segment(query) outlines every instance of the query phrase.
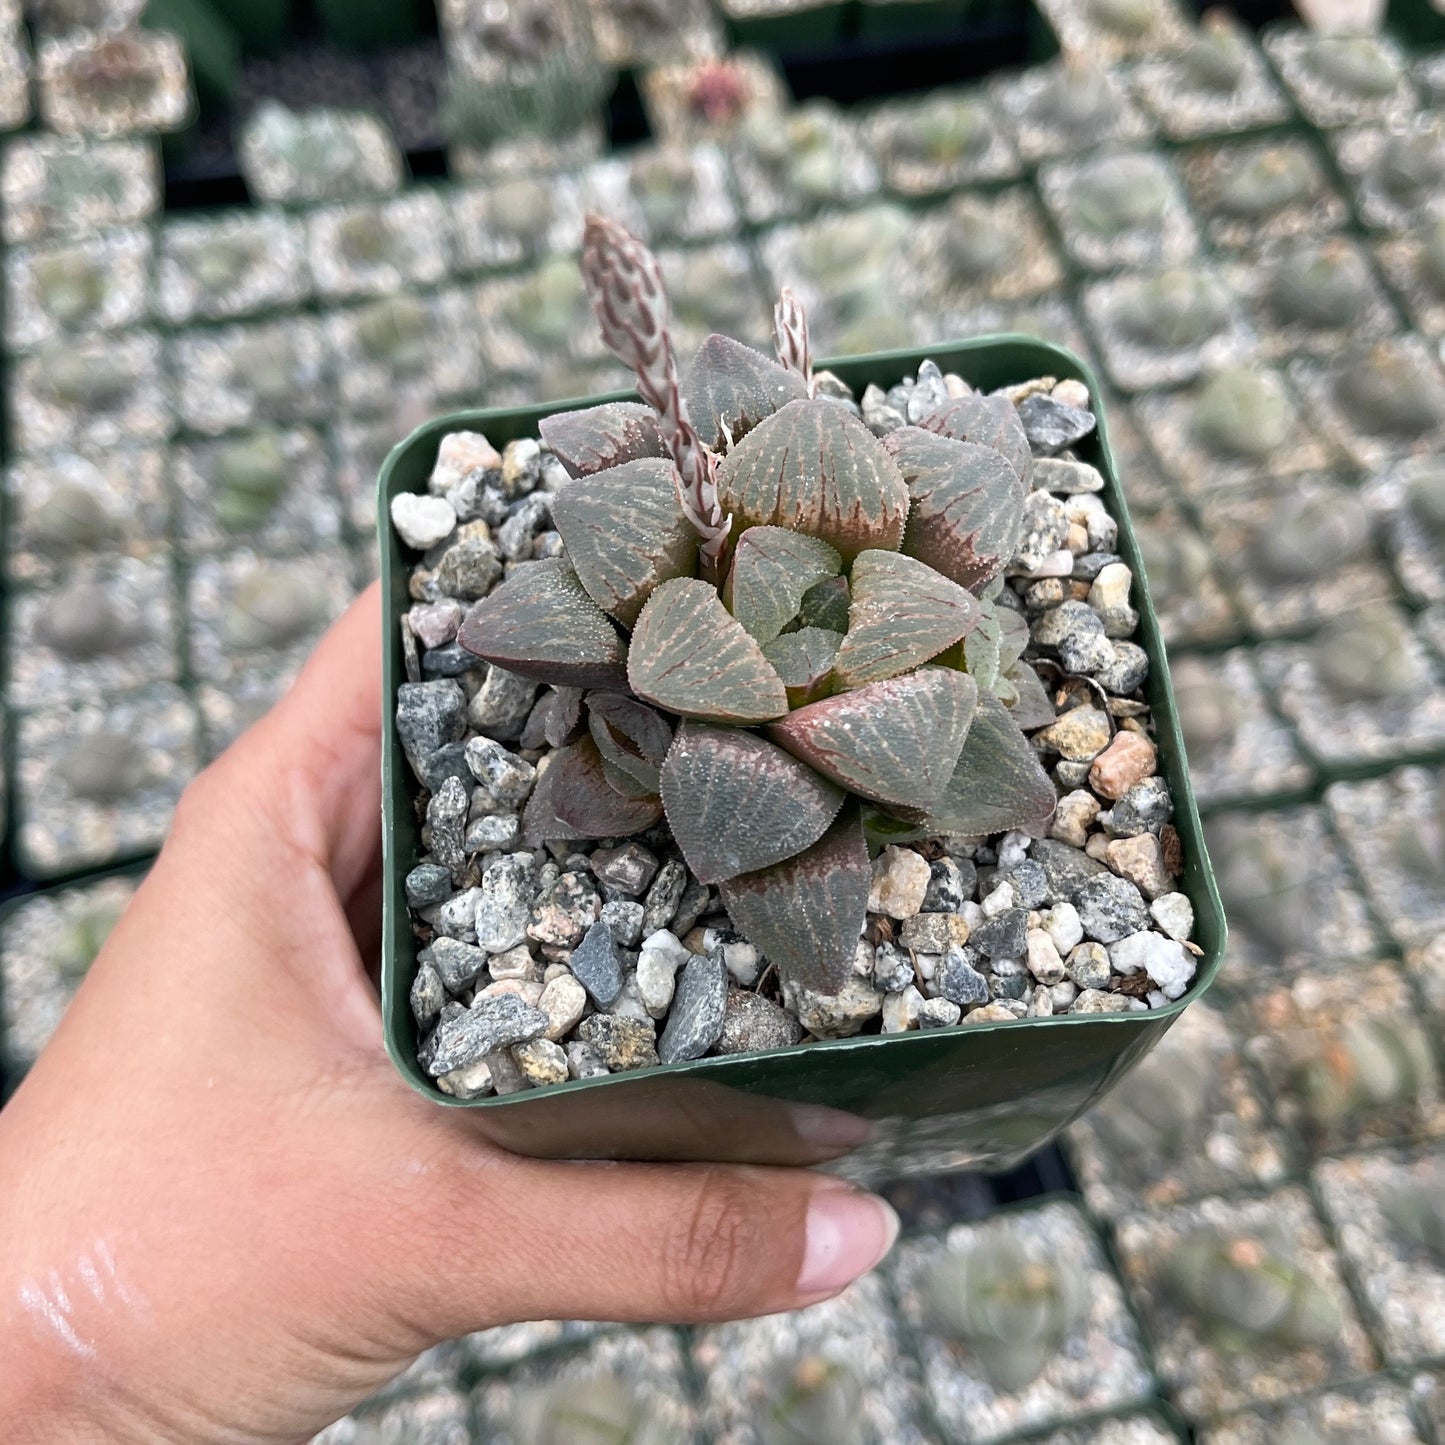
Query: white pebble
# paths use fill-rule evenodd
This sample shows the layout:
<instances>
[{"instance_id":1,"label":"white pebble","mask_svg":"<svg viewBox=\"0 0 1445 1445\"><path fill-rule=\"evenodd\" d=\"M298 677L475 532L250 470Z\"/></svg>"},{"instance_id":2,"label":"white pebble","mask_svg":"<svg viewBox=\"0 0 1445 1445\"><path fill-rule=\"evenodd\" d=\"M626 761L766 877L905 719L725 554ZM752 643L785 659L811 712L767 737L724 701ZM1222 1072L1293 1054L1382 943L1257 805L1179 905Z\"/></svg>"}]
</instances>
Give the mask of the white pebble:
<instances>
[{"instance_id":1,"label":"white pebble","mask_svg":"<svg viewBox=\"0 0 1445 1445\"><path fill-rule=\"evenodd\" d=\"M1011 884L1006 880L998 883L982 901L981 907L984 917L989 919L997 917L1016 906L1016 894Z\"/></svg>"},{"instance_id":2,"label":"white pebble","mask_svg":"<svg viewBox=\"0 0 1445 1445\"><path fill-rule=\"evenodd\" d=\"M723 945L723 958L725 966L735 981L742 987L750 987L757 981L762 965L762 955L754 945L744 940L740 940ZM868 972L871 976L871 965Z\"/></svg>"},{"instance_id":3,"label":"white pebble","mask_svg":"<svg viewBox=\"0 0 1445 1445\"><path fill-rule=\"evenodd\" d=\"M1009 872L1015 869L1025 861L1032 838L1028 833L1016 830L1012 830L1002 835L997 848L997 865L1001 871Z\"/></svg>"},{"instance_id":4,"label":"white pebble","mask_svg":"<svg viewBox=\"0 0 1445 1445\"><path fill-rule=\"evenodd\" d=\"M1026 933L1027 949L1027 968L1040 984L1052 986L1062 981L1065 975L1063 960L1051 936L1043 930L1033 930Z\"/></svg>"},{"instance_id":5,"label":"white pebble","mask_svg":"<svg viewBox=\"0 0 1445 1445\"><path fill-rule=\"evenodd\" d=\"M961 905L958 912L968 925L971 932L978 928L985 920L985 915L980 904L973 900L965 900Z\"/></svg>"},{"instance_id":6,"label":"white pebble","mask_svg":"<svg viewBox=\"0 0 1445 1445\"><path fill-rule=\"evenodd\" d=\"M570 972L547 982L542 988L537 1005L550 1021L543 1037L555 1042L561 1040L580 1020L588 1003L584 986Z\"/></svg>"},{"instance_id":7,"label":"white pebble","mask_svg":"<svg viewBox=\"0 0 1445 1445\"><path fill-rule=\"evenodd\" d=\"M1109 945L1108 952L1112 967L1121 974L1132 975L1142 971L1159 986L1160 990L1171 1000L1181 997L1196 973L1197 961L1181 944L1152 931L1142 931L1125 937Z\"/></svg>"},{"instance_id":8,"label":"white pebble","mask_svg":"<svg viewBox=\"0 0 1445 1445\"><path fill-rule=\"evenodd\" d=\"M676 974L692 955L670 931L664 929L653 933L644 941L639 955L635 977L642 1001L650 1017L656 1019L663 1017L671 1004L675 989Z\"/></svg>"},{"instance_id":9,"label":"white pebble","mask_svg":"<svg viewBox=\"0 0 1445 1445\"><path fill-rule=\"evenodd\" d=\"M1040 913L1040 924L1052 940L1060 955L1065 957L1083 940L1083 929L1079 914L1073 904L1065 901L1054 905Z\"/></svg>"},{"instance_id":10,"label":"white pebble","mask_svg":"<svg viewBox=\"0 0 1445 1445\"><path fill-rule=\"evenodd\" d=\"M1178 892L1168 892L1154 899L1149 906L1151 916L1158 925L1170 938L1180 942L1188 940L1192 935L1195 920L1192 904L1185 894Z\"/></svg>"},{"instance_id":11,"label":"white pebble","mask_svg":"<svg viewBox=\"0 0 1445 1445\"><path fill-rule=\"evenodd\" d=\"M882 1006L882 1030L886 1033L897 1033L911 1030L918 1027L918 1018L924 1002L923 996L915 986L909 984L903 990L885 995Z\"/></svg>"},{"instance_id":12,"label":"white pebble","mask_svg":"<svg viewBox=\"0 0 1445 1445\"><path fill-rule=\"evenodd\" d=\"M500 468L503 459L483 434L467 431L459 431L447 434L439 445L436 463L428 483L429 491L438 496L444 496L474 471Z\"/></svg>"},{"instance_id":13,"label":"white pebble","mask_svg":"<svg viewBox=\"0 0 1445 1445\"><path fill-rule=\"evenodd\" d=\"M392 499L390 511L392 522L398 534L407 545L419 551L425 551L441 542L453 532L457 524L457 516L451 505L444 498L424 496L403 491Z\"/></svg>"},{"instance_id":14,"label":"white pebble","mask_svg":"<svg viewBox=\"0 0 1445 1445\"><path fill-rule=\"evenodd\" d=\"M1090 406L1090 397L1088 388L1082 381L1067 377L1059 382L1052 388L1051 397L1062 404L1087 410Z\"/></svg>"}]
</instances>

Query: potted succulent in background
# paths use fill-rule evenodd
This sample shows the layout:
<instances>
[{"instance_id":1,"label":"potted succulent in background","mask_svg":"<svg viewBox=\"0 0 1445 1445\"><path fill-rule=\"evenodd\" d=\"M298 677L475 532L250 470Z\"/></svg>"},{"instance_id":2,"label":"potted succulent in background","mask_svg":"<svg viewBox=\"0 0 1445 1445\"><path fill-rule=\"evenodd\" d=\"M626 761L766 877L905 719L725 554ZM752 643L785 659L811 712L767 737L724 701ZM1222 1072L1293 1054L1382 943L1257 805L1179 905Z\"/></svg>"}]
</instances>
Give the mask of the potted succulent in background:
<instances>
[{"instance_id":1,"label":"potted succulent in background","mask_svg":"<svg viewBox=\"0 0 1445 1445\"><path fill-rule=\"evenodd\" d=\"M969 1104L944 1078L980 1064L990 1032L861 1071L799 1038L847 1040L873 1026L920 1043L968 1015L975 1027L1055 1012L1169 1018L1221 930L1183 774L1159 779L1146 726L1149 653L1128 639L1140 624L1101 472L1072 450L1096 429L1085 384L1026 372L1030 360L1078 369L1063 352L947 350L978 377L1023 383L987 393L927 362L898 384L901 356L815 373L803 307L786 288L775 315L776 362L720 335L706 340L683 381L671 345L662 277L652 253L614 223L589 217L581 267L606 347L633 371L643 404L615 399L581 410L484 418L505 451L471 425L431 426L394 454L381 480L392 607L408 592L416 607L389 622L389 785L399 802L401 749L426 794L390 820L387 991L390 1047L413 1082L472 1103L492 1093L553 1106L492 1112L503 1140L532 1152L819 1159L879 1136L853 1109L962 1130L981 1160L1026 1153L1099 1088L1103 1061L1065 1047ZM1111 1068L1154 1037L1141 1018L1097 1037ZM1115 802L1117 829L1082 848L1101 806L1088 787ZM1156 724L1174 728L1154 643ZM423 555L408 580L401 575L399 539ZM1080 588L1061 581L1092 544ZM842 1050L897 1043L868 1033Z\"/></svg>"}]
</instances>

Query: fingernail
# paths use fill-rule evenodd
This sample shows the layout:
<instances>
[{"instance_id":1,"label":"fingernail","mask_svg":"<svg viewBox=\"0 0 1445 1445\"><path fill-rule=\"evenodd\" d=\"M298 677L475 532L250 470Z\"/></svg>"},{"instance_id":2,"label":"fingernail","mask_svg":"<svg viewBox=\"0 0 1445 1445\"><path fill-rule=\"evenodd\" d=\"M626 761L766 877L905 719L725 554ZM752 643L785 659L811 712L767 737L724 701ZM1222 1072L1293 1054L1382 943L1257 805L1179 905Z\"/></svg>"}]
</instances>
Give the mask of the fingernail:
<instances>
[{"instance_id":1,"label":"fingernail","mask_svg":"<svg viewBox=\"0 0 1445 1445\"><path fill-rule=\"evenodd\" d=\"M801 1104L787 1104L795 1132L805 1142L824 1149L845 1152L868 1142L872 1128L870 1121L856 1115L824 1106Z\"/></svg>"},{"instance_id":2,"label":"fingernail","mask_svg":"<svg viewBox=\"0 0 1445 1445\"><path fill-rule=\"evenodd\" d=\"M893 1245L899 1230L899 1218L892 1208L880 1198L848 1187L824 1186L814 1193L807 1212L805 1254L796 1289L801 1296L826 1295L836 1292L878 1264Z\"/></svg>"}]
</instances>

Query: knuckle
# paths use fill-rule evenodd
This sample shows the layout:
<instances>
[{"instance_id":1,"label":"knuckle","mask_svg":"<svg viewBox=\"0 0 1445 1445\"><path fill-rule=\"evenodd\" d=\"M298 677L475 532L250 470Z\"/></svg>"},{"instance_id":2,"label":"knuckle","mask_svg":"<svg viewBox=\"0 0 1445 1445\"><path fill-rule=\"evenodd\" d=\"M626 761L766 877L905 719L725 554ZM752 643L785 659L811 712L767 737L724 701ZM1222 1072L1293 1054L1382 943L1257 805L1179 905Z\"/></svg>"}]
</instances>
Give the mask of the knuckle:
<instances>
[{"instance_id":1,"label":"knuckle","mask_svg":"<svg viewBox=\"0 0 1445 1445\"><path fill-rule=\"evenodd\" d=\"M712 1170L703 1175L683 1223L665 1259L663 1269L663 1296L669 1310L678 1318L710 1319L732 1317L745 1312L757 1290L758 1266L764 1246L758 1213L746 1183L724 1171Z\"/></svg>"}]
</instances>

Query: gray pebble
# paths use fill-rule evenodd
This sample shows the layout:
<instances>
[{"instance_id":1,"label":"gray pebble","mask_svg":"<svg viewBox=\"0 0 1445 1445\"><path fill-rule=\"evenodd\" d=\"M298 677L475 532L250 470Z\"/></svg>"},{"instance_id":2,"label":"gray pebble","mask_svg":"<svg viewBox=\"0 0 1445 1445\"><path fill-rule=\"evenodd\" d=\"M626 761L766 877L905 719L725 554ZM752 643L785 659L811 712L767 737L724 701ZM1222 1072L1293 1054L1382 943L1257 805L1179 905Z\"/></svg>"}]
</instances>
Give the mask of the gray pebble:
<instances>
[{"instance_id":1,"label":"gray pebble","mask_svg":"<svg viewBox=\"0 0 1445 1445\"><path fill-rule=\"evenodd\" d=\"M520 820L514 813L484 814L469 825L466 835L465 846L469 853L516 849L520 840Z\"/></svg>"},{"instance_id":2,"label":"gray pebble","mask_svg":"<svg viewBox=\"0 0 1445 1445\"><path fill-rule=\"evenodd\" d=\"M689 873L687 884L673 917L668 926L680 936L686 935L707 911L712 901L711 889L692 878Z\"/></svg>"},{"instance_id":3,"label":"gray pebble","mask_svg":"<svg viewBox=\"0 0 1445 1445\"><path fill-rule=\"evenodd\" d=\"M1127 996L1091 988L1081 990L1068 1012L1075 1014L1108 1013L1117 1013L1131 1011L1131 1001Z\"/></svg>"},{"instance_id":4,"label":"gray pebble","mask_svg":"<svg viewBox=\"0 0 1445 1445\"><path fill-rule=\"evenodd\" d=\"M424 862L409 871L404 882L404 889L409 906L419 909L444 902L451 894L453 888L450 869L436 863Z\"/></svg>"},{"instance_id":5,"label":"gray pebble","mask_svg":"<svg viewBox=\"0 0 1445 1445\"><path fill-rule=\"evenodd\" d=\"M1072 901L1076 892L1090 879L1107 872L1105 866L1079 849L1059 840L1044 839L1035 841L1030 847L1030 856L1044 868L1048 891L1044 903Z\"/></svg>"},{"instance_id":6,"label":"gray pebble","mask_svg":"<svg viewBox=\"0 0 1445 1445\"><path fill-rule=\"evenodd\" d=\"M1047 492L1033 491L1026 498L1023 511L1023 532L1011 565L1026 572L1035 571L1050 557L1062 549L1069 529L1069 520L1064 505Z\"/></svg>"},{"instance_id":7,"label":"gray pebble","mask_svg":"<svg viewBox=\"0 0 1445 1445\"><path fill-rule=\"evenodd\" d=\"M432 964L419 959L417 972L410 991L410 1004L413 1015L419 1027L427 1027L440 1013L447 1001L444 987L439 974Z\"/></svg>"},{"instance_id":8,"label":"gray pebble","mask_svg":"<svg viewBox=\"0 0 1445 1445\"><path fill-rule=\"evenodd\" d=\"M485 598L502 576L503 570L501 558L491 542L478 538L467 538L454 543L442 556L436 570L436 583L444 595L466 601L475 601Z\"/></svg>"},{"instance_id":9,"label":"gray pebble","mask_svg":"<svg viewBox=\"0 0 1445 1445\"><path fill-rule=\"evenodd\" d=\"M602 904L601 918L609 927L615 940L623 947L635 948L642 938L643 904L632 900L615 900Z\"/></svg>"},{"instance_id":10,"label":"gray pebble","mask_svg":"<svg viewBox=\"0 0 1445 1445\"><path fill-rule=\"evenodd\" d=\"M569 1076L572 1080L606 1076L610 1071L597 1052L592 1046L580 1040L574 1040L565 1046Z\"/></svg>"},{"instance_id":11,"label":"gray pebble","mask_svg":"<svg viewBox=\"0 0 1445 1445\"><path fill-rule=\"evenodd\" d=\"M1009 975L990 975L988 979L991 999L1021 1000L1030 988L1029 978L1022 974L1011 974Z\"/></svg>"},{"instance_id":12,"label":"gray pebble","mask_svg":"<svg viewBox=\"0 0 1445 1445\"><path fill-rule=\"evenodd\" d=\"M1058 643L1059 661L1069 673L1088 675L1099 672L1111 665L1115 656L1114 645L1106 635L1102 619L1093 613L1098 631L1085 627L1071 632Z\"/></svg>"},{"instance_id":13,"label":"gray pebble","mask_svg":"<svg viewBox=\"0 0 1445 1445\"><path fill-rule=\"evenodd\" d=\"M720 1055L754 1052L791 1047L802 1039L802 1026L785 1010L757 994L739 989L730 989L727 994L722 1029L713 1050Z\"/></svg>"},{"instance_id":14,"label":"gray pebble","mask_svg":"<svg viewBox=\"0 0 1445 1445\"><path fill-rule=\"evenodd\" d=\"M532 1007L514 993L482 996L460 1016L438 1024L436 1041L427 1071L434 1076L464 1067L495 1052L542 1036L548 1025L547 1015Z\"/></svg>"},{"instance_id":15,"label":"gray pebble","mask_svg":"<svg viewBox=\"0 0 1445 1445\"><path fill-rule=\"evenodd\" d=\"M577 1028L581 1041L589 1045L610 1070L624 1071L656 1065L659 1061L653 1027L637 1020L600 1012L583 1019Z\"/></svg>"},{"instance_id":16,"label":"gray pebble","mask_svg":"<svg viewBox=\"0 0 1445 1445\"><path fill-rule=\"evenodd\" d=\"M431 946L432 962L447 992L458 994L473 983L479 974L487 967L489 956L485 950L448 937L437 937Z\"/></svg>"},{"instance_id":17,"label":"gray pebble","mask_svg":"<svg viewBox=\"0 0 1445 1445\"><path fill-rule=\"evenodd\" d=\"M541 943L574 948L587 931L600 917L601 901L585 874L563 871L553 880L543 884L534 903L526 930L527 936Z\"/></svg>"},{"instance_id":18,"label":"gray pebble","mask_svg":"<svg viewBox=\"0 0 1445 1445\"><path fill-rule=\"evenodd\" d=\"M504 953L525 941L534 892L537 869L532 853L519 852L503 856L494 862L482 877L475 917L475 926L478 944L491 953Z\"/></svg>"},{"instance_id":19,"label":"gray pebble","mask_svg":"<svg viewBox=\"0 0 1445 1445\"><path fill-rule=\"evenodd\" d=\"M428 791L435 793L450 779L459 779L465 786L471 787L473 778L465 759L465 745L461 740L444 745L422 758L412 759L414 770L419 780Z\"/></svg>"},{"instance_id":20,"label":"gray pebble","mask_svg":"<svg viewBox=\"0 0 1445 1445\"><path fill-rule=\"evenodd\" d=\"M1072 899L1087 937L1102 943L1110 943L1148 927L1149 919L1146 904L1139 889L1127 880L1106 872L1091 879L1076 891Z\"/></svg>"},{"instance_id":21,"label":"gray pebble","mask_svg":"<svg viewBox=\"0 0 1445 1445\"><path fill-rule=\"evenodd\" d=\"M431 1074L431 1066L436 1056L440 1040L442 1026L450 1023L464 1016L467 1011L465 1006L456 1002L448 1002L443 1005L439 1015L437 1024L421 1043L418 1048L418 1064L425 1071Z\"/></svg>"},{"instance_id":22,"label":"gray pebble","mask_svg":"<svg viewBox=\"0 0 1445 1445\"><path fill-rule=\"evenodd\" d=\"M1063 403L1044 393L1032 393L1019 404L1017 410L1032 449L1044 454L1056 453L1075 444L1091 433L1095 426L1095 415L1088 410Z\"/></svg>"},{"instance_id":23,"label":"gray pebble","mask_svg":"<svg viewBox=\"0 0 1445 1445\"><path fill-rule=\"evenodd\" d=\"M921 1030L935 1028L950 1027L959 1023L962 1015L962 1008L957 1004L944 997L935 997L924 1002L918 1012L918 1025Z\"/></svg>"},{"instance_id":24,"label":"gray pebble","mask_svg":"<svg viewBox=\"0 0 1445 1445\"><path fill-rule=\"evenodd\" d=\"M1172 815L1172 803L1167 782L1160 776L1154 775L1134 785L1112 806L1110 831L1117 836L1126 837L1138 836L1146 832L1156 832Z\"/></svg>"},{"instance_id":25,"label":"gray pebble","mask_svg":"<svg viewBox=\"0 0 1445 1445\"><path fill-rule=\"evenodd\" d=\"M1076 459L1041 457L1035 460L1031 476L1032 486L1057 494L1071 495L1085 493L1096 493L1103 490L1104 478L1097 468Z\"/></svg>"},{"instance_id":26,"label":"gray pebble","mask_svg":"<svg viewBox=\"0 0 1445 1445\"><path fill-rule=\"evenodd\" d=\"M598 879L625 894L634 897L643 893L656 876L659 866L657 858L647 849L633 839L616 848L596 850L591 857L591 869Z\"/></svg>"},{"instance_id":27,"label":"gray pebble","mask_svg":"<svg viewBox=\"0 0 1445 1445\"><path fill-rule=\"evenodd\" d=\"M520 738L532 708L538 687L537 683L492 664L479 690L467 705L466 722L470 728L503 742L514 742Z\"/></svg>"},{"instance_id":28,"label":"gray pebble","mask_svg":"<svg viewBox=\"0 0 1445 1445\"><path fill-rule=\"evenodd\" d=\"M1090 552L1076 556L1072 575L1073 579L1092 582L1105 567L1119 562L1123 559L1115 552Z\"/></svg>"},{"instance_id":29,"label":"gray pebble","mask_svg":"<svg viewBox=\"0 0 1445 1445\"><path fill-rule=\"evenodd\" d=\"M397 689L396 722L398 735L407 753L414 758L423 758L444 745L462 739L466 729L466 696L459 684L449 678L430 682L402 683Z\"/></svg>"},{"instance_id":30,"label":"gray pebble","mask_svg":"<svg viewBox=\"0 0 1445 1445\"><path fill-rule=\"evenodd\" d=\"M978 954L969 948L951 948L943 957L935 974L934 985L938 994L964 1009L986 1003L990 996L988 980L977 970Z\"/></svg>"},{"instance_id":31,"label":"gray pebble","mask_svg":"<svg viewBox=\"0 0 1445 1445\"><path fill-rule=\"evenodd\" d=\"M499 743L488 737L474 737L466 744L466 760L473 774L501 804L512 806L520 805L529 794L535 781L536 771L532 764L510 752Z\"/></svg>"},{"instance_id":32,"label":"gray pebble","mask_svg":"<svg viewBox=\"0 0 1445 1445\"><path fill-rule=\"evenodd\" d=\"M550 500L544 495L535 494L527 497L517 504L495 534L496 545L502 557L510 562L531 558L533 537L540 531L550 517Z\"/></svg>"},{"instance_id":33,"label":"gray pebble","mask_svg":"<svg viewBox=\"0 0 1445 1445\"><path fill-rule=\"evenodd\" d=\"M898 992L915 981L915 973L912 962L908 955L892 943L884 941L879 943L876 949L873 976L875 987L886 993Z\"/></svg>"},{"instance_id":34,"label":"gray pebble","mask_svg":"<svg viewBox=\"0 0 1445 1445\"><path fill-rule=\"evenodd\" d=\"M574 974L600 1009L605 1010L611 1007L621 991L623 983L623 960L608 924L600 920L590 926L581 941L573 951L570 963Z\"/></svg>"},{"instance_id":35,"label":"gray pebble","mask_svg":"<svg viewBox=\"0 0 1445 1445\"><path fill-rule=\"evenodd\" d=\"M642 930L644 937L668 926L673 922L687 884L688 876L685 866L679 860L668 860L660 869L645 897Z\"/></svg>"},{"instance_id":36,"label":"gray pebble","mask_svg":"<svg viewBox=\"0 0 1445 1445\"><path fill-rule=\"evenodd\" d=\"M960 861L946 856L930 862L930 879L923 903L923 910L930 912L957 912L963 903L972 898L976 882L976 872L972 863L967 860Z\"/></svg>"},{"instance_id":37,"label":"gray pebble","mask_svg":"<svg viewBox=\"0 0 1445 1445\"><path fill-rule=\"evenodd\" d=\"M663 1064L701 1058L721 1034L724 1020L728 982L727 971L719 950L709 954L692 956L678 976L673 1000L666 1024L658 1044L658 1054Z\"/></svg>"},{"instance_id":38,"label":"gray pebble","mask_svg":"<svg viewBox=\"0 0 1445 1445\"><path fill-rule=\"evenodd\" d=\"M1083 787L1086 782L1092 766L1092 760L1081 760L1061 759L1054 769L1055 780L1066 793Z\"/></svg>"},{"instance_id":39,"label":"gray pebble","mask_svg":"<svg viewBox=\"0 0 1445 1445\"><path fill-rule=\"evenodd\" d=\"M1007 877L1014 890L1018 906L1026 910L1037 909L1043 905L1049 893L1049 884L1047 876L1041 864L1032 858L1026 859L1009 872Z\"/></svg>"},{"instance_id":40,"label":"gray pebble","mask_svg":"<svg viewBox=\"0 0 1445 1445\"><path fill-rule=\"evenodd\" d=\"M483 895L479 888L468 888L458 892L448 899L435 910L432 920L437 931L445 936L461 939L475 938L475 917L478 904Z\"/></svg>"},{"instance_id":41,"label":"gray pebble","mask_svg":"<svg viewBox=\"0 0 1445 1445\"><path fill-rule=\"evenodd\" d=\"M969 945L990 959L1014 959L1022 956L1026 950L1027 911L1018 907L1007 909L996 917L986 920L975 929L969 938Z\"/></svg>"},{"instance_id":42,"label":"gray pebble","mask_svg":"<svg viewBox=\"0 0 1445 1445\"><path fill-rule=\"evenodd\" d=\"M456 678L484 666L483 660L456 643L450 643L441 647L425 651L421 658L422 675L429 679Z\"/></svg>"},{"instance_id":43,"label":"gray pebble","mask_svg":"<svg viewBox=\"0 0 1445 1445\"><path fill-rule=\"evenodd\" d=\"M431 851L440 863L457 875L466 867L465 839L465 827L469 804L468 791L459 779L449 778L427 803L426 817Z\"/></svg>"},{"instance_id":44,"label":"gray pebble","mask_svg":"<svg viewBox=\"0 0 1445 1445\"><path fill-rule=\"evenodd\" d=\"M1097 681L1111 694L1122 696L1132 693L1142 686L1149 674L1149 662L1147 654L1142 647L1127 641L1115 641L1112 645L1112 658L1108 665L1096 671Z\"/></svg>"}]
</instances>

